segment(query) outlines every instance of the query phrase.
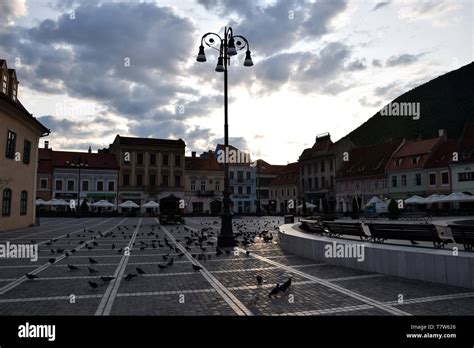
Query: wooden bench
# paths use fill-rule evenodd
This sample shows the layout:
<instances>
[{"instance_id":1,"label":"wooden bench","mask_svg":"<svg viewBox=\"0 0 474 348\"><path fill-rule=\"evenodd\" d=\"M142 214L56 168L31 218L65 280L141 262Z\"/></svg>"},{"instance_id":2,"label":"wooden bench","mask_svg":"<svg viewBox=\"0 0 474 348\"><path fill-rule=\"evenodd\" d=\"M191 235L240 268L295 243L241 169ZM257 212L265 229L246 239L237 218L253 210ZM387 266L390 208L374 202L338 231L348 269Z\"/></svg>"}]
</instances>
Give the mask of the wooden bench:
<instances>
[{"instance_id":1,"label":"wooden bench","mask_svg":"<svg viewBox=\"0 0 474 348\"><path fill-rule=\"evenodd\" d=\"M441 239L436 228L433 224L399 224L377 223L367 223L373 242L382 242L389 239L400 240L405 240L413 242L418 241L425 241L432 242L436 248L443 248L449 242Z\"/></svg>"},{"instance_id":2,"label":"wooden bench","mask_svg":"<svg viewBox=\"0 0 474 348\"><path fill-rule=\"evenodd\" d=\"M467 251L471 251L473 250L474 242L474 226L470 226L454 224L447 226L450 228L454 241L459 244L463 244L465 250Z\"/></svg>"},{"instance_id":3,"label":"wooden bench","mask_svg":"<svg viewBox=\"0 0 474 348\"><path fill-rule=\"evenodd\" d=\"M364 231L360 222L356 223L344 223L340 222L324 221L323 226L327 229L329 234L335 236L349 235L358 237L362 240L366 240L370 238L370 236L366 235Z\"/></svg>"},{"instance_id":4,"label":"wooden bench","mask_svg":"<svg viewBox=\"0 0 474 348\"><path fill-rule=\"evenodd\" d=\"M313 233L323 234L325 231L319 220L300 219L300 223L301 221L301 225L300 227L304 230L308 232Z\"/></svg>"}]
</instances>

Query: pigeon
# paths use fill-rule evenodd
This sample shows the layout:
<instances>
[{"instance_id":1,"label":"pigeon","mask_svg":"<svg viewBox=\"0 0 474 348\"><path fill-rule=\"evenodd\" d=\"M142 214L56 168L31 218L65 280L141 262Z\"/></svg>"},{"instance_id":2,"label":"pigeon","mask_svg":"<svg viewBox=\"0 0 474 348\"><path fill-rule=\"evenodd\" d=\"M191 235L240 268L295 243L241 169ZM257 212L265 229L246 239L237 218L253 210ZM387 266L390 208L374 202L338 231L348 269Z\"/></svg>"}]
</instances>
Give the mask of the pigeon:
<instances>
[{"instance_id":1,"label":"pigeon","mask_svg":"<svg viewBox=\"0 0 474 348\"><path fill-rule=\"evenodd\" d=\"M170 258L166 265L169 267L171 267L172 266L174 261L173 258Z\"/></svg>"},{"instance_id":2,"label":"pigeon","mask_svg":"<svg viewBox=\"0 0 474 348\"><path fill-rule=\"evenodd\" d=\"M31 274L27 273L26 276L29 280L31 280L39 278L37 275L33 274Z\"/></svg>"},{"instance_id":3,"label":"pigeon","mask_svg":"<svg viewBox=\"0 0 474 348\"><path fill-rule=\"evenodd\" d=\"M202 270L202 267L201 267L197 265L193 264L193 266L192 264L193 270L198 271Z\"/></svg>"},{"instance_id":4,"label":"pigeon","mask_svg":"<svg viewBox=\"0 0 474 348\"><path fill-rule=\"evenodd\" d=\"M107 276L102 276L100 277L102 281L106 282L110 282L111 280L115 279L115 277Z\"/></svg>"},{"instance_id":5,"label":"pigeon","mask_svg":"<svg viewBox=\"0 0 474 348\"><path fill-rule=\"evenodd\" d=\"M291 286L292 280L290 277L289 279L280 286L280 291L284 292Z\"/></svg>"},{"instance_id":6,"label":"pigeon","mask_svg":"<svg viewBox=\"0 0 474 348\"><path fill-rule=\"evenodd\" d=\"M137 277L137 274L134 274L130 273L129 275L128 273L124 279L128 281L134 278L135 277Z\"/></svg>"},{"instance_id":7,"label":"pigeon","mask_svg":"<svg viewBox=\"0 0 474 348\"><path fill-rule=\"evenodd\" d=\"M97 289L99 285L97 283L90 281L88 282L91 288L96 289Z\"/></svg>"},{"instance_id":8,"label":"pigeon","mask_svg":"<svg viewBox=\"0 0 474 348\"><path fill-rule=\"evenodd\" d=\"M136 267L136 270L139 275L142 275L146 273L145 271L138 267Z\"/></svg>"},{"instance_id":9,"label":"pigeon","mask_svg":"<svg viewBox=\"0 0 474 348\"><path fill-rule=\"evenodd\" d=\"M55 258L51 258L47 261L52 264L55 263L56 259Z\"/></svg>"},{"instance_id":10,"label":"pigeon","mask_svg":"<svg viewBox=\"0 0 474 348\"><path fill-rule=\"evenodd\" d=\"M161 270L165 269L168 267L165 265L158 264L158 268Z\"/></svg>"},{"instance_id":11,"label":"pigeon","mask_svg":"<svg viewBox=\"0 0 474 348\"><path fill-rule=\"evenodd\" d=\"M184 253L181 253L177 255L180 259L181 258L184 256Z\"/></svg>"},{"instance_id":12,"label":"pigeon","mask_svg":"<svg viewBox=\"0 0 474 348\"><path fill-rule=\"evenodd\" d=\"M100 273L99 272L99 271L93 268L89 267L88 269L90 274Z\"/></svg>"},{"instance_id":13,"label":"pigeon","mask_svg":"<svg viewBox=\"0 0 474 348\"><path fill-rule=\"evenodd\" d=\"M410 241L412 245L417 245L420 244L415 241L412 240Z\"/></svg>"},{"instance_id":14,"label":"pigeon","mask_svg":"<svg viewBox=\"0 0 474 348\"><path fill-rule=\"evenodd\" d=\"M90 257L89 258L89 262L92 264L97 264L98 262L98 261Z\"/></svg>"},{"instance_id":15,"label":"pigeon","mask_svg":"<svg viewBox=\"0 0 474 348\"><path fill-rule=\"evenodd\" d=\"M78 270L79 270L79 268L71 264L68 264L67 266L71 271Z\"/></svg>"},{"instance_id":16,"label":"pigeon","mask_svg":"<svg viewBox=\"0 0 474 348\"><path fill-rule=\"evenodd\" d=\"M250 251L248 249L246 252L247 257L248 256L250 255Z\"/></svg>"},{"instance_id":17,"label":"pigeon","mask_svg":"<svg viewBox=\"0 0 474 348\"><path fill-rule=\"evenodd\" d=\"M263 280L262 276L258 275L256 278L258 286L259 284L260 286L263 282Z\"/></svg>"},{"instance_id":18,"label":"pigeon","mask_svg":"<svg viewBox=\"0 0 474 348\"><path fill-rule=\"evenodd\" d=\"M271 297L274 295L278 294L280 291L280 284L277 284L275 288L271 290L271 291L268 296Z\"/></svg>"}]
</instances>

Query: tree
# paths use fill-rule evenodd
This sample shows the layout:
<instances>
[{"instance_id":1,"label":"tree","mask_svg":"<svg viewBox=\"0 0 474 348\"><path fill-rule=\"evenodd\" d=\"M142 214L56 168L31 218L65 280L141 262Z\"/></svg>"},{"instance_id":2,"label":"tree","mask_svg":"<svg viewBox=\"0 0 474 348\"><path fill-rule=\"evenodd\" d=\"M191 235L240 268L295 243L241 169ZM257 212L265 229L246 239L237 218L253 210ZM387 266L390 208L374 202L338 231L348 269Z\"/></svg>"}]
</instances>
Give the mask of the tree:
<instances>
[{"instance_id":1,"label":"tree","mask_svg":"<svg viewBox=\"0 0 474 348\"><path fill-rule=\"evenodd\" d=\"M400 209L399 209L397 201L393 199L391 199L388 206L389 218L392 219L397 219L400 213Z\"/></svg>"}]
</instances>

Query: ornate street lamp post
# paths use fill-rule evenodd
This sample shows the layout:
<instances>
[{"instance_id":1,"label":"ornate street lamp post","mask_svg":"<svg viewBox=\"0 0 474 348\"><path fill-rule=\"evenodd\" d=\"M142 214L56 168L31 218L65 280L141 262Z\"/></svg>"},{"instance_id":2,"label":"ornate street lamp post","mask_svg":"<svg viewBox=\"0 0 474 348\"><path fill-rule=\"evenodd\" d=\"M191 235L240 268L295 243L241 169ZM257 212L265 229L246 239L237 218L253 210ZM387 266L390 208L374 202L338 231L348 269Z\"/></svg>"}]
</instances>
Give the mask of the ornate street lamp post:
<instances>
[{"instance_id":1,"label":"ornate street lamp post","mask_svg":"<svg viewBox=\"0 0 474 348\"><path fill-rule=\"evenodd\" d=\"M85 167L88 167L88 163L87 161L83 161L81 157L79 157L70 162L71 161L66 161L66 165L67 164L72 167L78 168L78 189L77 196L78 204L76 208L76 217L79 218L81 217L80 203L81 187L81 169Z\"/></svg>"},{"instance_id":2,"label":"ornate street lamp post","mask_svg":"<svg viewBox=\"0 0 474 348\"><path fill-rule=\"evenodd\" d=\"M224 31L224 37L212 32L203 35L197 58L197 62L206 62L206 58L204 50L204 44L219 51L219 56L215 72L224 72L224 133L225 153L227 154L229 149L228 128L228 67L230 64L230 57L237 55L238 51L246 48L246 57L243 65L247 67L253 66L249 44L245 37L238 35L234 35L231 27L226 27ZM232 226L232 216L230 210L229 168L227 160L227 156L225 156L224 169L224 187L223 208L221 232L218 238L218 247L231 247L235 246L235 241Z\"/></svg>"}]
</instances>

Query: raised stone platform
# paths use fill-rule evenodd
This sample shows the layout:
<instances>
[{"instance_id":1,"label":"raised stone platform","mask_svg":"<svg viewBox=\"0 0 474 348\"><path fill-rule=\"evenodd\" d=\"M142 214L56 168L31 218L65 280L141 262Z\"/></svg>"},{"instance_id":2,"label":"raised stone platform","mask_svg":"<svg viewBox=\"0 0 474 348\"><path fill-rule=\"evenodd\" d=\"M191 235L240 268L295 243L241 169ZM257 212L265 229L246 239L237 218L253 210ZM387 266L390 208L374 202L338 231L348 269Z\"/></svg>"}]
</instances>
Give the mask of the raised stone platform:
<instances>
[{"instance_id":1,"label":"raised stone platform","mask_svg":"<svg viewBox=\"0 0 474 348\"><path fill-rule=\"evenodd\" d=\"M310 234L298 230L299 223L280 225L279 237L281 248L291 253L317 261L366 271L407 278L470 288L474 289L474 253L458 250L456 256L452 249L441 250L428 248L397 245L379 244L339 238L334 238ZM355 251L363 249L363 259L347 253L347 251ZM337 251L342 251L346 251L345 255L337 258ZM331 257L330 251L336 251L335 257Z\"/></svg>"}]
</instances>

